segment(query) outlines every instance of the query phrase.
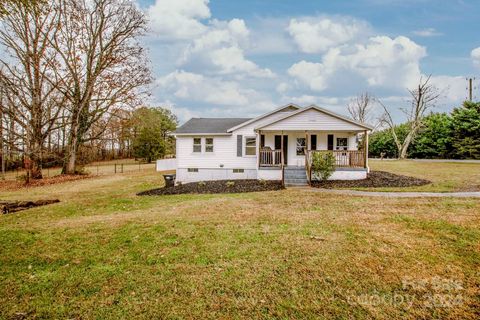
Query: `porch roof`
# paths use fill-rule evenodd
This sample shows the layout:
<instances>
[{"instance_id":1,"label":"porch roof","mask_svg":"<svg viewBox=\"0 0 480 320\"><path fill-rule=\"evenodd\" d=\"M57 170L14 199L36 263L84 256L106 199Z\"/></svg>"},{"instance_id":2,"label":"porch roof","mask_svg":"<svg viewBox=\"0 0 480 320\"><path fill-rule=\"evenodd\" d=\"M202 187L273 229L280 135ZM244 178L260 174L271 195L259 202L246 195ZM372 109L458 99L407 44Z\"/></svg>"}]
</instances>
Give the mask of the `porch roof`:
<instances>
[{"instance_id":1,"label":"porch roof","mask_svg":"<svg viewBox=\"0 0 480 320\"><path fill-rule=\"evenodd\" d=\"M263 130L276 131L280 130L291 131L301 131L305 130L320 131L356 131L373 130L372 126L351 119L315 105L311 105L311 106L289 113L282 117L262 124L254 129L257 130Z\"/></svg>"}]
</instances>

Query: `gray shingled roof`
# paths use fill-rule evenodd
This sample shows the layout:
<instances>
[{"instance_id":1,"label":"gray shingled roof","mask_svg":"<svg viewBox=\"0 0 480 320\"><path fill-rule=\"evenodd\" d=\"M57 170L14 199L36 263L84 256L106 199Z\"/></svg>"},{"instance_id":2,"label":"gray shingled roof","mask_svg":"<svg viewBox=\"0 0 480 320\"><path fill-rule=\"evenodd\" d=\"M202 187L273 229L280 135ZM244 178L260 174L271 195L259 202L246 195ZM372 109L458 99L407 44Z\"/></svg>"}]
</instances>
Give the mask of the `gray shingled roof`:
<instances>
[{"instance_id":1,"label":"gray shingled roof","mask_svg":"<svg viewBox=\"0 0 480 320\"><path fill-rule=\"evenodd\" d=\"M251 119L249 118L192 118L184 124L178 128L173 133L182 134L186 134L193 133L191 134L200 133L227 133L227 130Z\"/></svg>"}]
</instances>

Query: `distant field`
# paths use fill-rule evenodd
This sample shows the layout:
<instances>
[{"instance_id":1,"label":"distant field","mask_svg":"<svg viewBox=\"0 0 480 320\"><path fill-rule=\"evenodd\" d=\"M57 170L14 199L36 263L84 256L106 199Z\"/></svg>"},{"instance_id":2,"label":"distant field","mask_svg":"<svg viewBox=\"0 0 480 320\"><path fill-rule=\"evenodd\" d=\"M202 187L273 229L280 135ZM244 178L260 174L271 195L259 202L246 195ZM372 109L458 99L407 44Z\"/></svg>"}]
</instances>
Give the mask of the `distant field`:
<instances>
[{"instance_id":1,"label":"distant field","mask_svg":"<svg viewBox=\"0 0 480 320\"><path fill-rule=\"evenodd\" d=\"M163 185L161 176L152 169L115 175L111 174L73 182L2 193L1 199L26 199L59 198L61 203L0 216L0 319L40 318L45 319L158 319L166 318L213 319L261 318L266 319L355 319L415 319L422 318L477 319L480 306L480 281L478 265L480 258L480 201L473 199L405 199L354 197L291 189L269 192L221 195L198 195L138 197L137 192ZM451 184L442 181L441 169L415 169L417 164L397 163L398 170L407 174L429 175L442 189ZM373 162L374 169L392 170L394 164ZM460 179L455 179L451 187L460 185Z\"/></svg>"},{"instance_id":2,"label":"distant field","mask_svg":"<svg viewBox=\"0 0 480 320\"><path fill-rule=\"evenodd\" d=\"M97 175L111 174L117 172L117 173L148 170L155 168L155 162L150 163L150 164L142 162L136 161L133 159L121 159L117 160L94 162L84 166L84 170L89 173L93 175ZM46 168L42 170L44 177L50 177L58 175L62 172L60 167L56 167L54 168ZM24 175L26 170L16 170L14 171L8 171L6 174L6 179L10 180L15 179L20 175Z\"/></svg>"}]
</instances>

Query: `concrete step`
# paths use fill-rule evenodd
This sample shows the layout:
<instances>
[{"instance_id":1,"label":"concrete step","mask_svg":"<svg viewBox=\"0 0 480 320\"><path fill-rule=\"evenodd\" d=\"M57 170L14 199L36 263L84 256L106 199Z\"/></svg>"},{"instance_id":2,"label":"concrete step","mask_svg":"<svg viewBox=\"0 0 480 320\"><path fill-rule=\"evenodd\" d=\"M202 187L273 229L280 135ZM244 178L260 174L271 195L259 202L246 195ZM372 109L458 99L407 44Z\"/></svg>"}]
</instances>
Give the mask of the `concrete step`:
<instances>
[{"instance_id":1,"label":"concrete step","mask_svg":"<svg viewBox=\"0 0 480 320\"><path fill-rule=\"evenodd\" d=\"M285 176L284 179L287 180L293 179L298 180L307 180L307 177L305 176Z\"/></svg>"},{"instance_id":2,"label":"concrete step","mask_svg":"<svg viewBox=\"0 0 480 320\"><path fill-rule=\"evenodd\" d=\"M284 175L287 176L305 176L306 178L306 172L285 172Z\"/></svg>"},{"instance_id":3,"label":"concrete step","mask_svg":"<svg viewBox=\"0 0 480 320\"><path fill-rule=\"evenodd\" d=\"M307 184L308 182L306 178L304 179L285 179L285 184Z\"/></svg>"},{"instance_id":4,"label":"concrete step","mask_svg":"<svg viewBox=\"0 0 480 320\"><path fill-rule=\"evenodd\" d=\"M285 183L285 186L288 187L301 187L308 186L308 183L306 182L304 183Z\"/></svg>"}]
</instances>

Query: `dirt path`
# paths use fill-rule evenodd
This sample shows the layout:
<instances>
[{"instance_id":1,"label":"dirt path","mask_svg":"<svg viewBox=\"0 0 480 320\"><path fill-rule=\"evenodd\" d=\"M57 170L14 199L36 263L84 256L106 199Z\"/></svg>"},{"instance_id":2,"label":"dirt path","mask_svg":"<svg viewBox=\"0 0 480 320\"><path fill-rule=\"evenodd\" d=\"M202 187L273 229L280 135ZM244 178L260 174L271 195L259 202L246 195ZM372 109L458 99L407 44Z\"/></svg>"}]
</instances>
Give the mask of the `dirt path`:
<instances>
[{"instance_id":1,"label":"dirt path","mask_svg":"<svg viewBox=\"0 0 480 320\"><path fill-rule=\"evenodd\" d=\"M365 196L382 197L405 198L416 198L420 197L441 198L445 197L466 198L480 198L480 192L448 192L442 193L438 192L384 192L368 191L346 190L331 189L315 188L308 188L302 188L306 190L306 191L315 192L331 193L358 196Z\"/></svg>"}]
</instances>

